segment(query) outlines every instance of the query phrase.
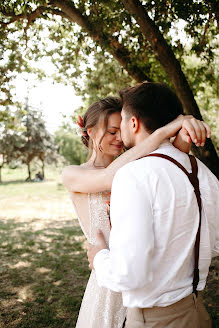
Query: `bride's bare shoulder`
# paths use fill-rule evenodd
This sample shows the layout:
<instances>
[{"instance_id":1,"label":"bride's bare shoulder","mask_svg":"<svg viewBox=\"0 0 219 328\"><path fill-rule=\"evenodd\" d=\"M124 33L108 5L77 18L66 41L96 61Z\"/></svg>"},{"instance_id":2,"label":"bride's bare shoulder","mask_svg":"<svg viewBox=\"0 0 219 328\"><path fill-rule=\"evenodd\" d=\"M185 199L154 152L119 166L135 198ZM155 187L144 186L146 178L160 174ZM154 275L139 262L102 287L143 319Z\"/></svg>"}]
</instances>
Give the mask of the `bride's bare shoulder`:
<instances>
[{"instance_id":1,"label":"bride's bare shoulder","mask_svg":"<svg viewBox=\"0 0 219 328\"><path fill-rule=\"evenodd\" d=\"M84 175L85 171L86 170L90 170L94 169L94 168L91 163L87 162L80 165L70 165L65 167L62 172L62 181L64 185L68 188L69 184L73 184L71 183L78 180Z\"/></svg>"},{"instance_id":2,"label":"bride's bare shoulder","mask_svg":"<svg viewBox=\"0 0 219 328\"><path fill-rule=\"evenodd\" d=\"M84 162L86 163L81 163L83 164L79 165L80 168L87 169L94 169L94 168L93 164L89 162Z\"/></svg>"},{"instance_id":3,"label":"bride's bare shoulder","mask_svg":"<svg viewBox=\"0 0 219 328\"><path fill-rule=\"evenodd\" d=\"M87 163L84 163L80 165L69 165L65 167L64 168L62 172L62 176L63 175L70 173L72 174L77 173L85 169L92 169L92 167L90 163L86 162Z\"/></svg>"}]
</instances>

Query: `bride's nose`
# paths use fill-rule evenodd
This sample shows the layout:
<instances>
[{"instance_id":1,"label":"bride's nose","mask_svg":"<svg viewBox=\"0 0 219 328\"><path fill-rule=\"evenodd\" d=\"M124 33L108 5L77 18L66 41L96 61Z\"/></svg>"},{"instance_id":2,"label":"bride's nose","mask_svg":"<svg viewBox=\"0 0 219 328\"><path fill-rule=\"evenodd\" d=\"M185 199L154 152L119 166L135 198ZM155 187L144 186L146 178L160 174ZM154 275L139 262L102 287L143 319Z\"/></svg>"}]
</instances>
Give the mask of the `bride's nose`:
<instances>
[{"instance_id":1,"label":"bride's nose","mask_svg":"<svg viewBox=\"0 0 219 328\"><path fill-rule=\"evenodd\" d=\"M121 131L119 131L121 130L117 131L116 136L116 140L120 142L122 142L121 135Z\"/></svg>"}]
</instances>

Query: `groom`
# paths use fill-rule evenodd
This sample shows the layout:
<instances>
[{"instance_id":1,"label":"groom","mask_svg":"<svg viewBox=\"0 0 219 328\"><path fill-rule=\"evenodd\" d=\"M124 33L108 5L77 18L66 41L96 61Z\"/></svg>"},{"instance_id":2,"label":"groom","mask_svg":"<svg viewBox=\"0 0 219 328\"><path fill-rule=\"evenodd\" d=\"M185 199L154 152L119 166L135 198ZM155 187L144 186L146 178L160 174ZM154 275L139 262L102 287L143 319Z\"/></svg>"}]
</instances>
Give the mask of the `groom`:
<instances>
[{"instance_id":1,"label":"groom","mask_svg":"<svg viewBox=\"0 0 219 328\"><path fill-rule=\"evenodd\" d=\"M219 190L219 185L218 181L205 165L198 161L198 175L202 210L200 215L197 201L199 197L197 179L195 180L196 194L190 180L178 165L182 165L186 171L191 172L191 165L189 156L175 148L167 139L153 154L160 153L161 157L149 156L127 164L118 171L113 181L111 201L111 229L109 250L107 248L102 233L98 232L99 245L88 247L88 256L90 267L95 269L98 285L122 293L124 306L128 308L125 328L153 328L206 328L211 327L211 322L202 302L201 291L204 289L212 256L219 256L219 224L218 220L219 206L218 198ZM130 89L121 95L123 102L121 130L122 139L126 147L130 148L139 143L157 129L171 121L182 113L182 106L175 94L166 85L155 83L143 83ZM201 228L201 238L199 250L199 281L197 289L193 282L195 262L194 257L194 251L199 223ZM170 157L177 161L177 165L169 160ZM163 154L169 158L162 158Z\"/></svg>"}]
</instances>

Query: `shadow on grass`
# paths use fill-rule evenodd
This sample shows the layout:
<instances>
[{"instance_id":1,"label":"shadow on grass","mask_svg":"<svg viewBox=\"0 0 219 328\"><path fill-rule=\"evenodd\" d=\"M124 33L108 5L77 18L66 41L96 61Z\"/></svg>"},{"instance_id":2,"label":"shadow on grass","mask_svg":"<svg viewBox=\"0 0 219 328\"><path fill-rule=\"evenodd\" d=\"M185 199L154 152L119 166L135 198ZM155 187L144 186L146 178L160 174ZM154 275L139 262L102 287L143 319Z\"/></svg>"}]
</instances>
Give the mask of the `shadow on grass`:
<instances>
[{"instance_id":1,"label":"shadow on grass","mask_svg":"<svg viewBox=\"0 0 219 328\"><path fill-rule=\"evenodd\" d=\"M13 185L27 184L27 183L31 184L35 184L42 183L48 181L49 181L49 180L37 181L31 180L31 181L29 180L20 179L16 180L4 181L0 182L0 186Z\"/></svg>"},{"instance_id":2,"label":"shadow on grass","mask_svg":"<svg viewBox=\"0 0 219 328\"><path fill-rule=\"evenodd\" d=\"M0 323L0 328L9 328L20 327L24 328L71 327L75 327L76 320L80 305L82 296L89 276L89 272L85 249L83 248L84 238L78 225L71 220L53 221L44 224L43 229L37 229L39 219L31 219L30 221L18 222L15 220L0 221Z\"/></svg>"},{"instance_id":3,"label":"shadow on grass","mask_svg":"<svg viewBox=\"0 0 219 328\"><path fill-rule=\"evenodd\" d=\"M0 220L0 327L3 328L66 328L75 327L77 317L81 301L88 278L89 272L86 256L86 252L83 247L85 239L75 220L44 220L36 218L20 222L15 220ZM212 318L213 324L213 328L219 327L219 322L217 321L218 287L218 278L217 274L219 267L219 260L215 258L212 264L204 297L206 306Z\"/></svg>"},{"instance_id":4,"label":"shadow on grass","mask_svg":"<svg viewBox=\"0 0 219 328\"><path fill-rule=\"evenodd\" d=\"M23 179L18 179L20 180L16 180L6 181L0 182L0 186L3 186L13 184L11 185L16 184L23 184L29 182L31 183L35 181L26 181Z\"/></svg>"}]
</instances>

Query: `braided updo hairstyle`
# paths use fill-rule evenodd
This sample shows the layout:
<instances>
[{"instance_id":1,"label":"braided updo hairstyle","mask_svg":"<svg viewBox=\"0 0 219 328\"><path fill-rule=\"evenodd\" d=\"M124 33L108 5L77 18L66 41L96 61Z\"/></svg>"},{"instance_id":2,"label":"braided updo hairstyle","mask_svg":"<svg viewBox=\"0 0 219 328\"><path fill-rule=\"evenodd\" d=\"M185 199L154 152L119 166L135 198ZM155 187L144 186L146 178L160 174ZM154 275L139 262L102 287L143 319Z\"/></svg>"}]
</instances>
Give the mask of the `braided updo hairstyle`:
<instances>
[{"instance_id":1,"label":"braided updo hairstyle","mask_svg":"<svg viewBox=\"0 0 219 328\"><path fill-rule=\"evenodd\" d=\"M99 142L99 148L105 134L107 130L108 120L110 115L114 113L120 113L122 109L122 103L120 98L115 97L111 97L109 96L94 103L89 107L85 114L83 119L84 125L82 138L82 142L83 142L85 146L91 150L93 147L92 141L89 136L87 132L88 128L97 128L99 125L99 123L103 123L104 128L104 132Z\"/></svg>"}]
</instances>

